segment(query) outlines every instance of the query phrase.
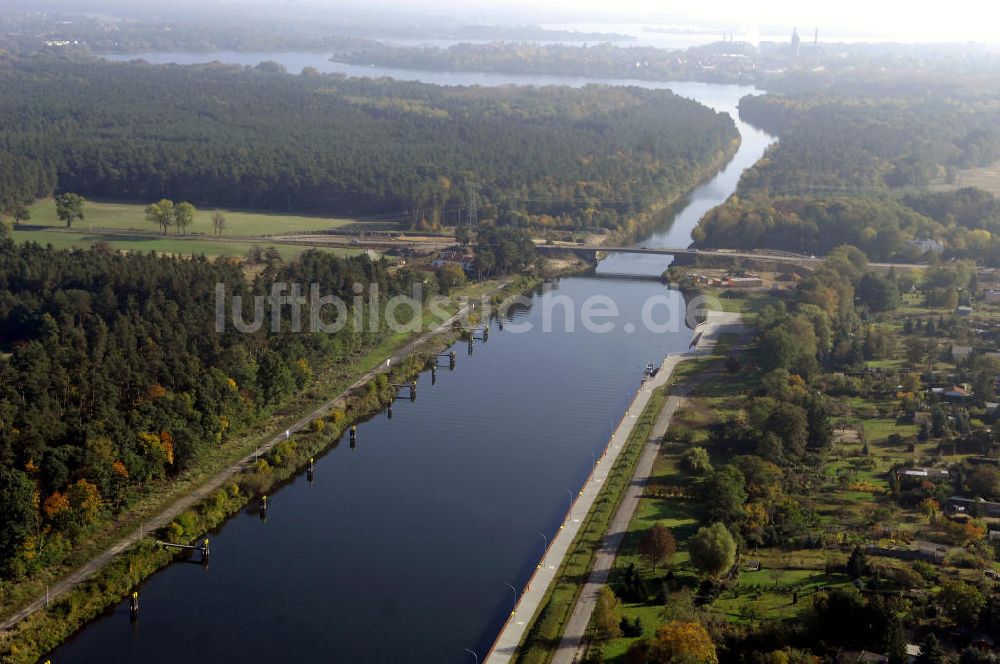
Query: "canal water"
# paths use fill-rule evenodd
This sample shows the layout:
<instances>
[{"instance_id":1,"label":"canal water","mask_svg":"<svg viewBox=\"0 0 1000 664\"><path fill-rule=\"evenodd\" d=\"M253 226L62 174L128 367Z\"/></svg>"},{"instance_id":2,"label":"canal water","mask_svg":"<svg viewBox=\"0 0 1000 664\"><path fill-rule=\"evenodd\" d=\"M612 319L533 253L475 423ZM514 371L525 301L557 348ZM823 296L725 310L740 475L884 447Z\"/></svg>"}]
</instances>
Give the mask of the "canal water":
<instances>
[{"instance_id":1,"label":"canal water","mask_svg":"<svg viewBox=\"0 0 1000 664\"><path fill-rule=\"evenodd\" d=\"M477 342L471 356L464 343L456 344L457 369L439 371L434 386L428 373L420 376L417 401L397 400L391 420L383 414L359 426L356 448L343 441L317 460L312 483L300 475L271 497L266 522L253 510L242 511L213 533L211 566L177 563L156 574L140 588L141 614L138 625L131 625L126 601L91 623L50 655L53 662L175 662L190 658L212 662L318 662L447 664L469 662L469 648L483 657L512 608L516 595L506 584L521 588L542 556L544 537L551 537L638 386L646 363L687 349L692 332L683 324L683 299L657 282L607 276L611 273L660 274L669 259L620 255L607 258L595 276L565 278L511 311L504 330L493 327L487 343ZM759 158L771 137L738 122L744 140L737 156L714 179L697 188L661 229L638 243L643 246L686 246L698 217L732 193L740 172ZM635 85L667 87L728 113L751 88L691 83ZM561 78L391 72L394 76L451 84L557 83L579 85L583 80ZM618 307L609 332L587 331L581 317L586 301L602 295ZM249 54L253 60L290 58L296 54ZM644 308L664 330L651 330L643 322ZM169 62L174 54L145 54L145 59ZM300 66L324 64L326 58L314 55ZM367 75L388 73L365 68Z\"/></svg>"}]
</instances>

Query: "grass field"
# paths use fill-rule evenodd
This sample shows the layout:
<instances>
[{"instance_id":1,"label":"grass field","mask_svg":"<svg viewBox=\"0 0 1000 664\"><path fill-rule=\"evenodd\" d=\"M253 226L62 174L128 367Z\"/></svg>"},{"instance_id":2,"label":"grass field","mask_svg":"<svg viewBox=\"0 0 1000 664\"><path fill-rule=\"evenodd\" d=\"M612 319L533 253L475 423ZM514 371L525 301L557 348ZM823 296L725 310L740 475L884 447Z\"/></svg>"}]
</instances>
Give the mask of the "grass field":
<instances>
[{"instance_id":1,"label":"grass field","mask_svg":"<svg viewBox=\"0 0 1000 664\"><path fill-rule=\"evenodd\" d=\"M62 231L55 228L43 229L19 230L13 231L13 239L18 243L35 242L43 246L51 244L55 249L87 248L100 241L105 241L113 248L119 250L148 252L153 251L166 254L220 256L244 256L252 246L271 246L268 242L230 241L208 238L181 238L173 236L164 237L141 235L130 235L126 232L110 235L72 231ZM294 258L310 247L284 244L273 244L285 260ZM338 247L324 249L340 255L357 255L364 250Z\"/></svg>"},{"instance_id":2,"label":"grass field","mask_svg":"<svg viewBox=\"0 0 1000 664\"><path fill-rule=\"evenodd\" d=\"M964 169L957 172L954 183L933 185L931 189L952 190L965 187L977 187L1000 197L1000 163L985 167Z\"/></svg>"},{"instance_id":3,"label":"grass field","mask_svg":"<svg viewBox=\"0 0 1000 664\"><path fill-rule=\"evenodd\" d=\"M355 227L373 230L395 226L395 224L359 223L352 219L304 216L220 210L226 217L225 235L245 236L272 235ZM73 227L83 230L98 228L129 230L158 231L158 226L145 219L145 205L100 202L87 200L84 207L85 220L77 223ZM32 226L45 226L66 227L56 216L55 204L51 198L37 202L30 207L31 218L28 224ZM187 230L188 234L213 235L212 219L214 208L196 211L193 223Z\"/></svg>"}]
</instances>

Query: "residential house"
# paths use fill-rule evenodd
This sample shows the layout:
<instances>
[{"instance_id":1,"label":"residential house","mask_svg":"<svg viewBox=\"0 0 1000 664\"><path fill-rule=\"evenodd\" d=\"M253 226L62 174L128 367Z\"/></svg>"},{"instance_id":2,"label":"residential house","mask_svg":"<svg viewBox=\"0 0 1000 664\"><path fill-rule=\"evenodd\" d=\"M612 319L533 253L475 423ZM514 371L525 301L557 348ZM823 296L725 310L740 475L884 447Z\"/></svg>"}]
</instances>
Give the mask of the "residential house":
<instances>
[{"instance_id":1,"label":"residential house","mask_svg":"<svg viewBox=\"0 0 1000 664\"><path fill-rule=\"evenodd\" d=\"M950 513L965 513L994 518L1000 518L1000 502L994 502L960 496L953 496L945 503L945 510Z\"/></svg>"},{"instance_id":2,"label":"residential house","mask_svg":"<svg viewBox=\"0 0 1000 664\"><path fill-rule=\"evenodd\" d=\"M462 268L465 272L472 272L474 268L475 255L457 250L444 250L431 262L431 266L437 269L447 264L455 264Z\"/></svg>"},{"instance_id":3,"label":"residential house","mask_svg":"<svg viewBox=\"0 0 1000 664\"><path fill-rule=\"evenodd\" d=\"M948 470L940 468L918 467L900 467L895 470L896 479L911 478L920 478L934 480L944 480L949 478L950 474Z\"/></svg>"},{"instance_id":4,"label":"residential house","mask_svg":"<svg viewBox=\"0 0 1000 664\"><path fill-rule=\"evenodd\" d=\"M921 254L933 253L940 254L944 252L944 244L938 240L930 239L915 239L908 242L909 246L914 248Z\"/></svg>"}]
</instances>

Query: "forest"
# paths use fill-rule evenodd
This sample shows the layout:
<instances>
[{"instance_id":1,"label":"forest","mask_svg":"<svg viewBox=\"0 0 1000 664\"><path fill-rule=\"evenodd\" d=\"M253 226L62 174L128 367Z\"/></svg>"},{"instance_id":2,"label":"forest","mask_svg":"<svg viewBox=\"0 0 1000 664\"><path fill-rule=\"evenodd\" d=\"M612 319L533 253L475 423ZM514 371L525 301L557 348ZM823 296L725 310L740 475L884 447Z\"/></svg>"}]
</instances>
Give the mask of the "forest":
<instances>
[{"instance_id":1,"label":"forest","mask_svg":"<svg viewBox=\"0 0 1000 664\"><path fill-rule=\"evenodd\" d=\"M788 76L778 88L789 92L744 97L740 104L740 117L780 138L757 164L743 172L736 195L704 217L693 235L701 246L780 249L808 253L827 253L841 244L855 245L874 260L919 260L929 252L947 257L968 257L996 266L1000 247L1000 205L989 191L953 185L959 170L989 166L1000 160L1000 115L993 86L973 86L971 77L905 76L900 80L863 73L847 79L852 85L818 76Z\"/></svg>"},{"instance_id":2,"label":"forest","mask_svg":"<svg viewBox=\"0 0 1000 664\"><path fill-rule=\"evenodd\" d=\"M452 71L481 71L529 74L641 79L646 80L706 80L714 82L741 82L755 77L754 66L756 50L749 42L719 43L693 47L680 52L647 46L618 45L610 43L597 43L583 46L563 44L494 41L490 43L460 43L447 48L427 47L396 47L378 43L368 43L340 51L334 56L335 60L354 64Z\"/></svg>"},{"instance_id":3,"label":"forest","mask_svg":"<svg viewBox=\"0 0 1000 664\"><path fill-rule=\"evenodd\" d=\"M955 169L989 165L1000 158L1000 113L993 96L983 98L956 96L946 101L936 94L898 96L894 85L880 94L876 86L869 95L846 95L817 92L788 95L746 96L740 103L740 118L779 136L779 142L764 159L742 176L740 194L765 191L774 194L848 191L857 192L924 185L946 179Z\"/></svg>"},{"instance_id":4,"label":"forest","mask_svg":"<svg viewBox=\"0 0 1000 664\"><path fill-rule=\"evenodd\" d=\"M731 118L669 92L595 86L581 88L450 88L388 80L354 79L311 72L290 76L274 63L249 68L221 65L183 67L38 57L0 59L0 206L9 213L15 206L60 190L91 197L147 203L164 198L190 201L198 206L349 215L379 215L453 223L466 198L466 184L481 184L481 218L516 225L581 225L615 230L638 212L690 189L699 170L720 157L738 137Z\"/></svg>"},{"instance_id":5,"label":"forest","mask_svg":"<svg viewBox=\"0 0 1000 664\"><path fill-rule=\"evenodd\" d=\"M267 323L254 333L237 332L231 324L220 334L215 323L215 284L224 284L228 294L267 295L273 280L318 284L321 292L351 302L353 283L378 284L382 294L408 293L413 274L406 270L388 273L386 264L363 257L341 258L313 249L287 265L273 252L261 252L259 276L249 283L240 267L223 260L165 258L143 253L115 254L99 249L66 251L15 242L0 236L0 485L0 575L12 580L66 557L74 540L85 535L92 524L129 506L154 480L173 477L196 462L201 453L258 422L326 365L347 361L385 336L385 322L359 330L349 324L336 333L293 333L286 315L281 332L271 332Z\"/></svg>"},{"instance_id":6,"label":"forest","mask_svg":"<svg viewBox=\"0 0 1000 664\"><path fill-rule=\"evenodd\" d=\"M944 256L972 258L994 267L1000 259L1000 202L990 193L974 188L964 188L955 191L913 192L900 196L890 194L793 196L768 196L761 194L734 197L707 213L693 233L696 243L702 246L738 248L768 248L812 254L825 254L844 243L858 247L874 260L915 261L924 258L928 251ZM921 241L929 241L935 248Z\"/></svg>"}]
</instances>

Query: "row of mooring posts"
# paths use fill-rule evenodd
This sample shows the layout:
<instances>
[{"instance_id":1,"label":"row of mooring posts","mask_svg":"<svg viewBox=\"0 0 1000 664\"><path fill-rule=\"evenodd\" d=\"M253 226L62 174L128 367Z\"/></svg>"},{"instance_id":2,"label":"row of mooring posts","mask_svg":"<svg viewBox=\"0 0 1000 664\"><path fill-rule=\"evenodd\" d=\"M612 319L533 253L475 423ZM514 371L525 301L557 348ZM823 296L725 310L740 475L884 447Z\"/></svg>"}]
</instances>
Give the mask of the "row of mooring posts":
<instances>
[{"instance_id":1,"label":"row of mooring posts","mask_svg":"<svg viewBox=\"0 0 1000 664\"><path fill-rule=\"evenodd\" d=\"M201 552L201 565L207 567L210 553L209 541L206 537L199 545L189 545L158 541L163 547ZM430 368L431 372L432 384L436 383L436 379L440 358L448 358L448 370L455 370L457 362L457 355L455 351L438 354ZM476 339L487 343L489 335L489 325L483 325L470 331L470 336L468 340L469 351L471 355ZM136 591L131 594L129 602L130 620L134 623L138 622L139 610L139 595ZM261 496L258 506L258 512L261 520L266 520L269 503L269 498L266 494ZM412 381L408 384L393 384L396 389L409 389L409 397L412 402L416 400L416 381ZM315 459L311 456L306 467L307 481L311 484L314 480L315 466ZM349 431L350 448L355 449L357 442L357 425L352 425ZM392 418L392 408L394 398L389 401L387 408L388 417ZM503 318L498 318L498 328L503 331ZM286 431L286 438L290 436L290 431Z\"/></svg>"}]
</instances>

